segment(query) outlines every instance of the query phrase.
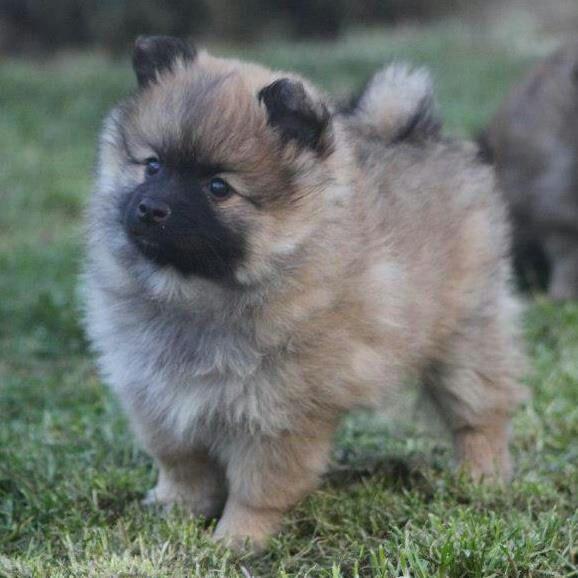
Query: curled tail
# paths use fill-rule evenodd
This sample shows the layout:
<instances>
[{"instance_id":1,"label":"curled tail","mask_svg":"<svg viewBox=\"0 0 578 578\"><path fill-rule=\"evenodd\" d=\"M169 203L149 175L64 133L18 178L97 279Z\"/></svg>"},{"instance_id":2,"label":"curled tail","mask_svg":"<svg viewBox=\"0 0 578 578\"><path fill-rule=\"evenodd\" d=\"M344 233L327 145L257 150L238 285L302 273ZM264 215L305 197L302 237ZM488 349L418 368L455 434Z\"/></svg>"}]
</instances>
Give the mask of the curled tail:
<instances>
[{"instance_id":1,"label":"curled tail","mask_svg":"<svg viewBox=\"0 0 578 578\"><path fill-rule=\"evenodd\" d=\"M416 141L438 137L441 130L441 120L438 118L431 77L425 68L412 68L404 64L392 64L383 68L372 77L362 92L343 112L351 118L362 129L391 143L412 140Z\"/></svg>"}]
</instances>

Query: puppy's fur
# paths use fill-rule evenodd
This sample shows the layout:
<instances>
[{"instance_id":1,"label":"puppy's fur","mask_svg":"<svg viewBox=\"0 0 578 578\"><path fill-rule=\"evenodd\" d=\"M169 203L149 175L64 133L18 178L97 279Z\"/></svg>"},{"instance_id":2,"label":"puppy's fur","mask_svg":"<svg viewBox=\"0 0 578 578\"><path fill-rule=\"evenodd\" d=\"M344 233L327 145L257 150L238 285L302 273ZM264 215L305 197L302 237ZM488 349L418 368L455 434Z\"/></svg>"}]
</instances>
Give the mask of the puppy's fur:
<instances>
[{"instance_id":1,"label":"puppy's fur","mask_svg":"<svg viewBox=\"0 0 578 578\"><path fill-rule=\"evenodd\" d=\"M491 122L483 137L483 144L487 154L495 163L501 187L511 207L514 223L515 243L520 252L526 247L535 247L534 255L544 252L550 271L549 295L555 299L578 299L578 41L562 48L531 71L527 78L513 90ZM521 264L524 272L532 261L525 258Z\"/></svg>"},{"instance_id":2,"label":"puppy's fur","mask_svg":"<svg viewBox=\"0 0 578 578\"><path fill-rule=\"evenodd\" d=\"M283 513L314 488L327 464L332 438L344 414L355 407L375 408L388 402L388 394L411 378L420 378L452 431L458 459L475 477L508 478L511 472L508 444L510 414L524 393L518 382L521 358L516 341L516 307L509 290L508 237L504 207L494 188L491 171L476 161L474 148L440 140L428 74L396 66L378 73L354 106L340 112L324 95L298 76L196 52L176 39L152 37L138 40L134 58L140 89L111 113L102 132L97 183L88 212L89 236L85 285L88 331L99 354L101 370L120 397L142 444L158 463L161 475L148 501L164 504L185 503L195 513L211 516L223 512L214 535L235 546L247 539L258 549L279 526ZM226 179L234 191L228 196L213 195L214 177ZM143 225L137 218L143 202L162 209Z\"/></svg>"}]
</instances>

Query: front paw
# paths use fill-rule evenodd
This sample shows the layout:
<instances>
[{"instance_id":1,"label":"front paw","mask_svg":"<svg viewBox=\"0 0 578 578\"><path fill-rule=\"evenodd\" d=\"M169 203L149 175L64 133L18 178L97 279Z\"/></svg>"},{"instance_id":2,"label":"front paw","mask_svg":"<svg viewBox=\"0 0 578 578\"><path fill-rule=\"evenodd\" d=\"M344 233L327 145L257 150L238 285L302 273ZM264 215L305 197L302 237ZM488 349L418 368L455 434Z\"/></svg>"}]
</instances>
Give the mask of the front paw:
<instances>
[{"instance_id":1,"label":"front paw","mask_svg":"<svg viewBox=\"0 0 578 578\"><path fill-rule=\"evenodd\" d=\"M156 487L148 491L146 495L141 502L142 506L148 507L159 508L165 513L169 511L174 507L182 508L194 516L200 516L208 519L216 517L222 512L224 500L224 497L215 495L207 496L198 496L191 492L186 492L181 488L167 488L166 485L157 485Z\"/></svg>"},{"instance_id":2,"label":"front paw","mask_svg":"<svg viewBox=\"0 0 578 578\"><path fill-rule=\"evenodd\" d=\"M155 487L146 492L145 497L141 501L141 505L151 508L158 507L162 507L165 505L161 503Z\"/></svg>"},{"instance_id":3,"label":"front paw","mask_svg":"<svg viewBox=\"0 0 578 578\"><path fill-rule=\"evenodd\" d=\"M238 553L245 554L258 554L265 550L270 534L269 532L251 531L247 529L237 528L231 528L218 524L216 529L212 536L212 540Z\"/></svg>"},{"instance_id":4,"label":"front paw","mask_svg":"<svg viewBox=\"0 0 578 578\"><path fill-rule=\"evenodd\" d=\"M282 520L282 512L274 509L248 507L228 500L222 517L217 526L213 535L214 540L238 552L258 553L264 550L270 537L279 530Z\"/></svg>"}]
</instances>

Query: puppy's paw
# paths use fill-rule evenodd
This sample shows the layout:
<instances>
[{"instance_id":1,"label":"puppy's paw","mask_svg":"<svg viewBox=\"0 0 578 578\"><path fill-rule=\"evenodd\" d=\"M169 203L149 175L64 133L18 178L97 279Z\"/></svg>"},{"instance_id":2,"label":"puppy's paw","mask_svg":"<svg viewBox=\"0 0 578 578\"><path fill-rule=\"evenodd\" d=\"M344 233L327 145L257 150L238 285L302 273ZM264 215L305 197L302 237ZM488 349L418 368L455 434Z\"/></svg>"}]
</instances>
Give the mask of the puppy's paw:
<instances>
[{"instance_id":1,"label":"puppy's paw","mask_svg":"<svg viewBox=\"0 0 578 578\"><path fill-rule=\"evenodd\" d=\"M268 542L269 534L265 533L246 532L241 530L230 530L218 524L216 529L212 536L212 540L238 553L247 554L258 554L264 551Z\"/></svg>"},{"instance_id":2,"label":"puppy's paw","mask_svg":"<svg viewBox=\"0 0 578 578\"><path fill-rule=\"evenodd\" d=\"M213 539L238 552L249 552L255 554L264 550L270 537L280 528L282 517L282 512L274 509L258 509L228 502L223 515L217 526L213 535Z\"/></svg>"},{"instance_id":3,"label":"puppy's paw","mask_svg":"<svg viewBox=\"0 0 578 578\"><path fill-rule=\"evenodd\" d=\"M508 441L507 436L495 432L491 433L473 430L462 430L456 438L456 448L460 469L465 472L476 482L495 484L508 483L512 477L513 470L508 448Z\"/></svg>"},{"instance_id":4,"label":"puppy's paw","mask_svg":"<svg viewBox=\"0 0 578 578\"><path fill-rule=\"evenodd\" d=\"M141 501L141 505L150 508L159 507L163 505L160 501L156 491L156 488L152 488L147 492L145 496Z\"/></svg>"},{"instance_id":5,"label":"puppy's paw","mask_svg":"<svg viewBox=\"0 0 578 578\"><path fill-rule=\"evenodd\" d=\"M167 491L166 485L158 486L148 491L146 495L141 502L144 507L157 508L165 513L169 511L174 507L182 508L190 513L194 516L201 516L207 519L213 518L218 516L222 510L224 500L222 496L199 496L192 493L187 493L180 491Z\"/></svg>"}]
</instances>

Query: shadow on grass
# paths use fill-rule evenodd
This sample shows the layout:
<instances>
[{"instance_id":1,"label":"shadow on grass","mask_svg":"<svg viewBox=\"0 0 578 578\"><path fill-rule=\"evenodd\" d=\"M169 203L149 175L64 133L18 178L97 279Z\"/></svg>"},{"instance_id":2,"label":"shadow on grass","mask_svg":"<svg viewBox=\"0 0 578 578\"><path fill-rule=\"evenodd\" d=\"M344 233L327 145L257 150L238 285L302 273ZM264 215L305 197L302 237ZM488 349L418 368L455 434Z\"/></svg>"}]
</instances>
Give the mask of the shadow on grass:
<instances>
[{"instance_id":1,"label":"shadow on grass","mask_svg":"<svg viewBox=\"0 0 578 578\"><path fill-rule=\"evenodd\" d=\"M381 483L386 485L393 491L416 491L431 498L435 490L431 481L425 472L432 467L424 458L410 458L394 456L360 456L350 461L346 455L339 459L324 477L324 483L331 488L339 490L361 483Z\"/></svg>"}]
</instances>

